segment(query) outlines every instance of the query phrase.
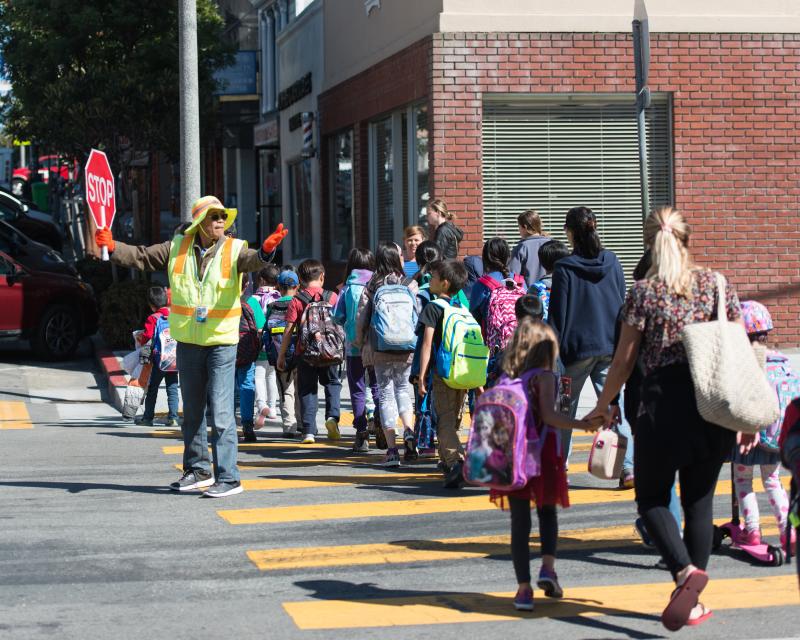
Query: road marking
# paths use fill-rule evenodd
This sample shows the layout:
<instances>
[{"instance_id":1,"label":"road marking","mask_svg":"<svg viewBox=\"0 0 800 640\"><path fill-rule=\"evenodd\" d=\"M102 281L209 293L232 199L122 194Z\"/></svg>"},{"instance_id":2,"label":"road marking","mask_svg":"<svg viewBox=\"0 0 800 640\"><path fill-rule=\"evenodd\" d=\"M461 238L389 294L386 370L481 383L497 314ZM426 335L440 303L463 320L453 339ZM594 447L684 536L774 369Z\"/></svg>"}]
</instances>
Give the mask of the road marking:
<instances>
[{"instance_id":1,"label":"road marking","mask_svg":"<svg viewBox=\"0 0 800 640\"><path fill-rule=\"evenodd\" d=\"M225 510L218 511L218 515L232 525L262 524L328 520L429 515L440 513L488 511L498 509L489 499L485 492L478 495L453 498L437 498L339 503L327 503L293 506ZM619 503L628 502L632 504L634 496L633 492L610 487L605 489L590 488L580 489L574 487L570 492L570 503L574 505ZM720 481L717 486L716 495L729 495L731 490L731 481Z\"/></svg>"},{"instance_id":2,"label":"road marking","mask_svg":"<svg viewBox=\"0 0 800 640\"><path fill-rule=\"evenodd\" d=\"M347 475L336 476L336 475L273 478L245 479L240 482L245 490L280 490L325 487L348 485L404 485L433 482L440 482L442 477L440 472L425 473L394 473Z\"/></svg>"},{"instance_id":3,"label":"road marking","mask_svg":"<svg viewBox=\"0 0 800 640\"><path fill-rule=\"evenodd\" d=\"M447 561L510 555L510 536L506 534L429 540L403 540L385 543L314 547L296 547L247 551L247 555L260 571L270 571L364 565L402 564L418 562ZM609 549L641 545L641 541L632 524L620 526L559 531L558 551ZM762 528L762 535L778 536L777 526ZM533 535L530 540L534 544L540 544L539 535ZM719 519L715 523L722 524L727 520Z\"/></svg>"},{"instance_id":4,"label":"road marking","mask_svg":"<svg viewBox=\"0 0 800 640\"><path fill-rule=\"evenodd\" d=\"M25 402L21 401L0 401L0 430L14 430L33 429L33 425L27 408Z\"/></svg>"},{"instance_id":5,"label":"road marking","mask_svg":"<svg viewBox=\"0 0 800 640\"><path fill-rule=\"evenodd\" d=\"M566 588L564 600L538 600L533 613L514 612L511 602L515 592L495 593L455 593L411 592L407 596L353 600L321 599L334 593L337 581L322 581L318 583L326 589L323 594L307 601L282 603L284 608L300 630L339 629L503 621L536 618L594 617L608 615L658 615L666 605L673 585L667 582ZM760 578L712 579L703 594L702 600L711 610L744 609L797 605L797 578L793 574ZM374 588L375 595L388 595L393 591Z\"/></svg>"}]
</instances>

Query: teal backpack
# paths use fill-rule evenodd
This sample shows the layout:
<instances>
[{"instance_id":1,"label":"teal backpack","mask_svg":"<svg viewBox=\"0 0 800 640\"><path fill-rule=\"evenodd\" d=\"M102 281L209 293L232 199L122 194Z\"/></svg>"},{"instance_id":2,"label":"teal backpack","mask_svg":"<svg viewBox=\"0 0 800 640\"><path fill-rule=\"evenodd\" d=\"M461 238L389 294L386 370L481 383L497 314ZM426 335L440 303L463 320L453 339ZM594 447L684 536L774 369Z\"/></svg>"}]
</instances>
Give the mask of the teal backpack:
<instances>
[{"instance_id":1,"label":"teal backpack","mask_svg":"<svg viewBox=\"0 0 800 640\"><path fill-rule=\"evenodd\" d=\"M442 322L442 341L436 356L436 372L448 387L455 389L472 389L486 385L489 350L484 343L480 325L466 308L452 305L440 298L432 302L445 310Z\"/></svg>"}]
</instances>

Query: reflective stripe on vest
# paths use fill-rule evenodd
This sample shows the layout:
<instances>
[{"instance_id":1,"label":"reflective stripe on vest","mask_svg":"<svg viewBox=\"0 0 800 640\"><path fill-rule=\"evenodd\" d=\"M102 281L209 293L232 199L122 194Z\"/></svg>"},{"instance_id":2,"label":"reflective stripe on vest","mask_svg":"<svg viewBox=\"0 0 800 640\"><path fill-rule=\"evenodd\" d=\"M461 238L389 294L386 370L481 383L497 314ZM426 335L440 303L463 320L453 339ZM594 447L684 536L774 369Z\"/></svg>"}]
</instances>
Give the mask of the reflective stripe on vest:
<instances>
[{"instance_id":1,"label":"reflective stripe on vest","mask_svg":"<svg viewBox=\"0 0 800 640\"><path fill-rule=\"evenodd\" d=\"M169 268L170 285L172 289L172 303L170 307L170 334L176 341L205 346L237 344L239 335L239 320L241 313L241 277L236 268L237 261L242 249L247 246L245 241L229 238L224 241L208 264L202 278L199 277L198 266L194 254L195 235L174 237L170 251ZM205 321L198 322L198 307L205 307Z\"/></svg>"}]
</instances>

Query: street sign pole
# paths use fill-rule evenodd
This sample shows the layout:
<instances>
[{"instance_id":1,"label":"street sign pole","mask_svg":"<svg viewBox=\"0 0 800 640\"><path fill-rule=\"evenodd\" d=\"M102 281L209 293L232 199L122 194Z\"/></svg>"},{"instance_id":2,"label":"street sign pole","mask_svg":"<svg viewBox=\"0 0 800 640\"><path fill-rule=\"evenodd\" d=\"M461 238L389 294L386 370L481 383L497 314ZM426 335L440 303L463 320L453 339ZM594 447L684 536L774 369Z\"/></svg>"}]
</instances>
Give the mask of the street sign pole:
<instances>
[{"instance_id":1,"label":"street sign pole","mask_svg":"<svg viewBox=\"0 0 800 640\"><path fill-rule=\"evenodd\" d=\"M180 189L180 217L183 222L191 221L191 205L200 195L200 144L199 121L199 97L196 0L178 0L179 40L180 123L180 158L181 162Z\"/></svg>"},{"instance_id":2,"label":"street sign pole","mask_svg":"<svg viewBox=\"0 0 800 640\"><path fill-rule=\"evenodd\" d=\"M644 0L636 0L634 14L634 19L632 23L636 90L636 101L639 154L642 211L643 219L648 218L650 211L649 182L648 178L649 174L647 151L646 108L650 106L650 91L647 85L649 72L650 54L649 32L648 19Z\"/></svg>"}]
</instances>

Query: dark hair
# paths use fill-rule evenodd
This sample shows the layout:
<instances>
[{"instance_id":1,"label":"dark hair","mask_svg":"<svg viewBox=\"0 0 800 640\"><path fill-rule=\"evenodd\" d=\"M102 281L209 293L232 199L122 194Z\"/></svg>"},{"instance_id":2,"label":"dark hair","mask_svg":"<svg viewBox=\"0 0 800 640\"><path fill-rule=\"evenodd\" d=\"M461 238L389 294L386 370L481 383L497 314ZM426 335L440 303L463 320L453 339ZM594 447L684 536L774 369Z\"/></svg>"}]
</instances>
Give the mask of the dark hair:
<instances>
[{"instance_id":1,"label":"dark hair","mask_svg":"<svg viewBox=\"0 0 800 640\"><path fill-rule=\"evenodd\" d=\"M273 264L268 264L258 272L258 277L261 281L265 282L267 286L271 286L273 287L277 285L277 280L279 273L279 268Z\"/></svg>"},{"instance_id":2,"label":"dark hair","mask_svg":"<svg viewBox=\"0 0 800 640\"><path fill-rule=\"evenodd\" d=\"M319 260L313 259L306 259L298 266L298 274L300 282L303 286L307 286L309 283L318 279L325 274L325 269L323 265Z\"/></svg>"},{"instance_id":3,"label":"dark hair","mask_svg":"<svg viewBox=\"0 0 800 640\"><path fill-rule=\"evenodd\" d=\"M290 264L286 264L282 266L281 265L280 272L282 273L288 271L296 273L297 271L294 265Z\"/></svg>"},{"instance_id":4,"label":"dark hair","mask_svg":"<svg viewBox=\"0 0 800 640\"><path fill-rule=\"evenodd\" d=\"M425 240L417 246L415 253L415 257L419 270L414 276L414 280L421 284L423 277L429 273L431 264L441 260L443 256L442 251L438 244L430 240Z\"/></svg>"},{"instance_id":5,"label":"dark hair","mask_svg":"<svg viewBox=\"0 0 800 640\"><path fill-rule=\"evenodd\" d=\"M544 315L544 306L540 298L534 295L524 295L517 299L515 306L515 315L518 322L525 317L529 317L535 320L542 320Z\"/></svg>"},{"instance_id":6,"label":"dark hair","mask_svg":"<svg viewBox=\"0 0 800 640\"><path fill-rule=\"evenodd\" d=\"M371 283L375 283L382 280L390 275L395 275L404 279L405 275L403 267L403 263L400 251L397 245L392 242L381 242L378 247L375 254L375 271Z\"/></svg>"},{"instance_id":7,"label":"dark hair","mask_svg":"<svg viewBox=\"0 0 800 640\"><path fill-rule=\"evenodd\" d=\"M147 295L148 303L153 307L159 309L167 305L167 292L165 288L161 286L151 286L148 290Z\"/></svg>"},{"instance_id":8,"label":"dark hair","mask_svg":"<svg viewBox=\"0 0 800 640\"><path fill-rule=\"evenodd\" d=\"M633 271L633 280L636 281L647 279L647 274L652 265L652 258L651 249L646 249Z\"/></svg>"},{"instance_id":9,"label":"dark hair","mask_svg":"<svg viewBox=\"0 0 800 640\"><path fill-rule=\"evenodd\" d=\"M602 244L596 230L596 218L591 209L582 206L570 209L567 213L565 224L565 228L572 232L574 249L574 253L579 256L585 258L595 258L599 255L603 248Z\"/></svg>"},{"instance_id":10,"label":"dark hair","mask_svg":"<svg viewBox=\"0 0 800 640\"><path fill-rule=\"evenodd\" d=\"M508 243L502 238L496 237L489 240L484 244L482 252L482 258L484 269L484 273L489 273L493 271L498 271L502 273L504 278L509 276L508 263L510 261L511 253Z\"/></svg>"},{"instance_id":11,"label":"dark hair","mask_svg":"<svg viewBox=\"0 0 800 640\"><path fill-rule=\"evenodd\" d=\"M571 255L569 248L565 243L557 240L551 240L540 245L538 252L539 264L549 273L553 271L557 261L562 259Z\"/></svg>"},{"instance_id":12,"label":"dark hair","mask_svg":"<svg viewBox=\"0 0 800 640\"><path fill-rule=\"evenodd\" d=\"M356 247L349 252L345 273L345 278L349 277L353 270L358 269L374 271L375 267L375 258L373 254L370 250Z\"/></svg>"},{"instance_id":13,"label":"dark hair","mask_svg":"<svg viewBox=\"0 0 800 640\"><path fill-rule=\"evenodd\" d=\"M438 276L442 280L446 280L451 284L447 293L452 296L458 293L466 285L467 279L467 270L462 261L454 259L436 261L430 265L430 271Z\"/></svg>"}]
</instances>

